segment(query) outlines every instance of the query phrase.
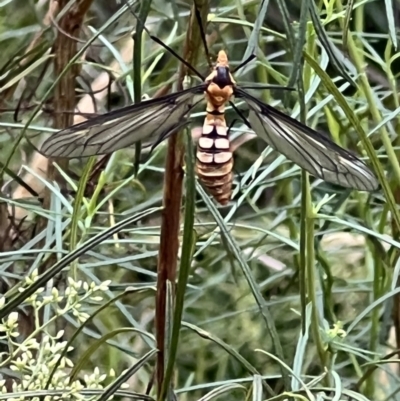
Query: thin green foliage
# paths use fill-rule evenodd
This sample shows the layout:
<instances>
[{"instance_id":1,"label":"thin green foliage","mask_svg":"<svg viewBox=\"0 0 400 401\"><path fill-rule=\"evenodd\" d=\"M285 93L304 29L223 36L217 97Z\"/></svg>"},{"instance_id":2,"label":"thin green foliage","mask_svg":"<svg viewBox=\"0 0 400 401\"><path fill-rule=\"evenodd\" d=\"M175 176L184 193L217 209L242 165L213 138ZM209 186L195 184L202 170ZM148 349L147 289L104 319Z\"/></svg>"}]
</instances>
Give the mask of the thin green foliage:
<instances>
[{"instance_id":1,"label":"thin green foliage","mask_svg":"<svg viewBox=\"0 0 400 401\"><path fill-rule=\"evenodd\" d=\"M19 305L27 298L33 294L42 286L44 285L70 263L109 237L138 220L160 209L150 209L145 212L126 219L120 223L104 231L87 241L81 246L70 253L59 261L40 276L37 279L37 280L24 289L21 293L13 298L3 306L0 312L0 319L8 315L15 307Z\"/></svg>"},{"instance_id":2,"label":"thin green foliage","mask_svg":"<svg viewBox=\"0 0 400 401\"><path fill-rule=\"evenodd\" d=\"M136 30L134 36L133 64L134 103L140 103L142 96L142 57L143 49L142 38L144 30L144 26L151 7L151 0L141 3L139 12L137 18L138 19L137 24ZM139 141L136 145L135 154L135 174L137 174L139 168L141 151L141 144Z\"/></svg>"},{"instance_id":3,"label":"thin green foliage","mask_svg":"<svg viewBox=\"0 0 400 401\"><path fill-rule=\"evenodd\" d=\"M165 339L165 374L159 399L198 400L251 400L317 399L396 400L399 386L393 351L399 345L388 335L390 326L396 327L391 302L397 306L400 242L398 139L399 121L397 27L399 22L392 1L255 1L227 0L212 3L205 32L211 56L225 48L232 69L254 52L257 58L234 75L238 83L296 86L295 92L249 90L254 96L318 130L367 161L383 186L378 192L369 194L347 190L317 180L258 140L242 120L229 131L235 156L235 171L232 202L220 208L195 181L195 139L204 122L205 108L194 109L186 149L184 189L179 235L178 280L166 282ZM0 41L7 59L1 62L0 88L2 95L0 132L2 177L14 180L2 187L2 225L9 243L0 256L4 298L0 296L1 340L5 348L0 368L14 386L12 397L79 397L86 399L120 398L153 400L158 397L154 377L156 361L154 312L166 152L165 142L151 153L144 147L139 158L132 148L115 152L99 172L93 167L94 159L71 161L68 170L55 166L67 190L46 178L46 166L31 163L43 138L51 134L53 88L70 67L79 69L76 88L77 109L86 119L92 116L84 101L96 102L95 114L117 109L175 86L180 64L167 50L143 34L142 25L184 57L190 2L156 0L121 4L116 11L102 0L93 3L79 37L79 51L59 77L51 70L53 32L58 26L44 24L44 12L37 3L16 7L13 1L0 4ZM203 75L208 75L207 57L201 56L195 66ZM53 194L49 208L42 207L43 186ZM237 116L230 105L225 111L228 124ZM1 382L0 400L11 397ZM48 226L36 229L37 218L45 219ZM60 285L57 281L61 270L68 279ZM248 116L240 98L234 102ZM57 262L48 267L47 262L54 254ZM44 25L38 40L32 38ZM202 44L194 49L204 55ZM193 76L190 85L199 83Z\"/></svg>"},{"instance_id":4,"label":"thin green foliage","mask_svg":"<svg viewBox=\"0 0 400 401\"><path fill-rule=\"evenodd\" d=\"M230 234L224 222L218 212L213 206L202 188L198 185L198 191L202 196L213 215L221 231L221 235L224 235L226 241L239 264L252 292L259 309L275 347L275 351L283 361L284 359L283 350L270 312L260 292L249 267L242 255L239 248ZM288 377L286 376L286 372L282 369L282 375L285 381L288 381Z\"/></svg>"},{"instance_id":5,"label":"thin green foliage","mask_svg":"<svg viewBox=\"0 0 400 401\"><path fill-rule=\"evenodd\" d=\"M0 178L2 178L4 173L4 168L8 166L10 162L12 157L16 151L18 146L21 142L24 137L29 125L34 119L37 113L39 113L44 104L44 103L51 94L57 84L64 74L71 68L72 64L78 60L79 58L96 39L103 32L101 30L91 38L91 40L87 41L84 46L80 49L58 77L57 77L53 83L49 88L43 97L41 101L35 108L30 117L27 121L25 126L22 130L14 144L12 150L9 154L2 170L0 170ZM127 7L126 5L108 21L103 27L104 30L111 25L116 20L126 11Z\"/></svg>"}]
</instances>

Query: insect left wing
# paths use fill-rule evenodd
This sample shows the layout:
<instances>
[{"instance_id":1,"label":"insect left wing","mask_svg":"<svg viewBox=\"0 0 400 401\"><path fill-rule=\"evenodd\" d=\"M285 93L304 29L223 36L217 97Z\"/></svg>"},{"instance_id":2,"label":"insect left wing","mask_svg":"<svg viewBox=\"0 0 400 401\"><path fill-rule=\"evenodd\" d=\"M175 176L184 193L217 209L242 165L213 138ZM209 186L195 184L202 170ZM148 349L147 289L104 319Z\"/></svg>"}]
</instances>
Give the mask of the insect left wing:
<instances>
[{"instance_id":1,"label":"insect left wing","mask_svg":"<svg viewBox=\"0 0 400 401\"><path fill-rule=\"evenodd\" d=\"M361 160L326 137L276 109L263 103L240 88L235 88L235 96L244 99L250 108L249 119L250 124L255 133L274 149L279 152L314 176L331 183L362 191L373 191L379 188L379 184L375 176L371 171Z\"/></svg>"},{"instance_id":2,"label":"insect left wing","mask_svg":"<svg viewBox=\"0 0 400 401\"><path fill-rule=\"evenodd\" d=\"M184 91L158 98L152 99L101 115L53 134L42 145L40 152L47 157L62 157L66 158L85 157L95 155L108 154L120 149L130 146L139 141L145 141L145 145L157 144L168 137L173 132L187 123L187 116L190 110L204 98L204 84Z\"/></svg>"}]
</instances>

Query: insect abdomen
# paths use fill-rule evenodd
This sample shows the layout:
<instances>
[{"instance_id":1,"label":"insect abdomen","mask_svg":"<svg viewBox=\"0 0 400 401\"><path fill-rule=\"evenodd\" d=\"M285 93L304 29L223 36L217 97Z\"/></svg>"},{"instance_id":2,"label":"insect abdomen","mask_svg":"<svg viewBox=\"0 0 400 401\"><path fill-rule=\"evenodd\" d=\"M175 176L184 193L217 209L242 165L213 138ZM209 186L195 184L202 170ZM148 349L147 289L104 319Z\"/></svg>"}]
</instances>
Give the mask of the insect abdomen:
<instances>
[{"instance_id":1,"label":"insect abdomen","mask_svg":"<svg viewBox=\"0 0 400 401\"><path fill-rule=\"evenodd\" d=\"M220 125L208 124L206 118L206 123L204 124L203 131L198 143L197 154L197 173L201 181L208 191L220 204L225 205L230 201L232 190L232 184L233 176L232 172L233 166L233 156L230 150L230 143L225 125ZM221 119L216 121L221 121L226 122Z\"/></svg>"}]
</instances>

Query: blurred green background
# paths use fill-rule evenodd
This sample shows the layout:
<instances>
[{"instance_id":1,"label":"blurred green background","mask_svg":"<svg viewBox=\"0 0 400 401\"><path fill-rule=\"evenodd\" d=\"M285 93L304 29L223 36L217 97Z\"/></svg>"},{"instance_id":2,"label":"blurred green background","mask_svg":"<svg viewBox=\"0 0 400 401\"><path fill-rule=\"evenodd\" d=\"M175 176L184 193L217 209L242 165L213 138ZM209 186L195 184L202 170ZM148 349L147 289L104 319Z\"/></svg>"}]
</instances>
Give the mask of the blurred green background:
<instances>
[{"instance_id":1,"label":"blurred green background","mask_svg":"<svg viewBox=\"0 0 400 401\"><path fill-rule=\"evenodd\" d=\"M181 330L174 383L179 399L196 400L217 386L239 382L256 394L255 373L229 350L237 351L279 394L282 390L280 363L255 349L276 354L268 330L250 288L252 282L259 291L273 319L286 363L300 375L314 395L322 390L331 399L339 383L357 399L385 400L398 398L399 379L397 367L378 362L398 347L395 337L397 303L396 294L399 242L387 196L382 190L372 194L357 193L310 178L314 207L328 194L334 196L309 218L307 228L311 229L314 254L307 252L306 259L314 269L314 276L303 282L301 231L302 191L300 169L274 152L266 152L266 145L240 122L230 131L235 155L234 195L229 207L219 208L230 240L236 244L252 275L247 279L218 228L211 209L198 193L196 200L195 229L198 235L186 293L183 320L208 332L202 336L185 325ZM369 137L395 199L399 198L397 152L399 54L390 37L398 37L399 1L328 1L315 3L328 49L308 15L303 49L327 74L322 81L307 62L303 69L304 93L288 93L278 90L249 92L299 120L301 101L306 105L307 124L367 161L367 153L359 135L362 128ZM15 0L0 3L0 85L1 89L0 162L12 155L3 181L2 200L9 213L7 239L2 249L6 253L0 266L4 293L23 281L26 274L39 266L44 254L31 253L43 228L37 222L43 212L43 183L38 176L46 176L46 162L36 156L31 143L38 146L53 130L53 94L49 96L20 143L16 143L22 128L55 79L50 52L58 33L56 26L46 27L49 2ZM263 24L257 39L256 60L235 76L239 82L287 85L298 66L287 35L280 7L285 4L295 45L301 41L300 18L302 1L270 1L264 20L260 21L260 1L225 0L211 2L206 35L211 55L226 48L232 67L239 64L254 41L250 36L256 22ZM78 64L81 72L76 80L77 109L84 117L132 104L132 37L137 21L129 10L104 29L104 25L121 8L120 2L94 0L78 40L78 49L98 30L102 35L88 48ZM77 246L130 215L161 205L162 199L166 143L162 143L151 155L143 151L139 176L134 177L134 148L119 151L108 160L96 193L96 176L85 192L87 203L79 211ZM155 286L160 227L160 213L155 213L82 255L74 267L80 280L89 281L113 280L100 305L128 288ZM70 358L76 362L95 340L122 327L136 327L154 334L154 292L149 291L146 296L126 295L97 316L79 335ZM68 219L72 216L74 191L87 160L72 160L64 176L68 180L62 192L55 185L50 191L56 195L51 207L52 224L43 229L47 242L39 249L67 254L71 243ZM96 365L104 372L112 368L119 374L149 349L139 334L130 331L117 334L87 357L81 374L90 373ZM153 0L146 26L156 36L182 55L191 1ZM168 84L175 85L179 61L143 33L142 93L152 96ZM153 373L155 365L151 363L139 370L130 382L130 390L143 394ZM67 341L80 323L68 312L45 329L52 333L63 327ZM306 317L300 303L314 287L319 314ZM322 341L332 375L328 381L314 342L316 335ZM354 127L329 86L333 84L343 96L359 128ZM196 139L205 114L200 107L193 116L192 133ZM28 194L10 177L18 173L39 196ZM246 397L238 390L220 396L229 401ZM89 301L82 306L90 316L100 304ZM378 368L359 387L357 383L372 365ZM204 74L209 69L202 55L196 68ZM348 333L344 336L334 330L338 321ZM343 77L343 70L358 84L356 88ZM235 111L227 110L228 123L235 119ZM21 64L19 57L30 51L28 61ZM7 365L1 365L1 374L10 375ZM47 310L48 318L55 313L55 306ZM303 321L308 336L301 336Z\"/></svg>"}]
</instances>

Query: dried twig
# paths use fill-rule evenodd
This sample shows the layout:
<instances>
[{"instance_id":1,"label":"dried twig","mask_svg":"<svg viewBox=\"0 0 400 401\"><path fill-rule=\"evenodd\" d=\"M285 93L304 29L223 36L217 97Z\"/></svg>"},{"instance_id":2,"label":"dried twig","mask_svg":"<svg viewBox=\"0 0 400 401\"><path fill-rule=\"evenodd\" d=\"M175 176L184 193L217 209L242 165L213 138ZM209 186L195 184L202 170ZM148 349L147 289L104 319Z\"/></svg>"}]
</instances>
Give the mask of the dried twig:
<instances>
[{"instance_id":1,"label":"dried twig","mask_svg":"<svg viewBox=\"0 0 400 401\"><path fill-rule=\"evenodd\" d=\"M160 392L164 376L166 325L167 282L169 282L174 294L174 290L179 244L180 212L182 197L182 186L183 180L182 159L184 150L181 135L173 134L168 141L168 145L164 185L164 196L163 201L164 207L162 215L160 245L158 264L156 307L156 333L157 347L159 351L157 358L157 387ZM188 25L183 57L188 63L195 64L202 45L199 27L195 15L195 10L193 5ZM201 14L203 23L207 22L208 1L197 2L197 6ZM178 84L178 90L182 90L182 84L187 71L187 66L181 65Z\"/></svg>"}]
</instances>

